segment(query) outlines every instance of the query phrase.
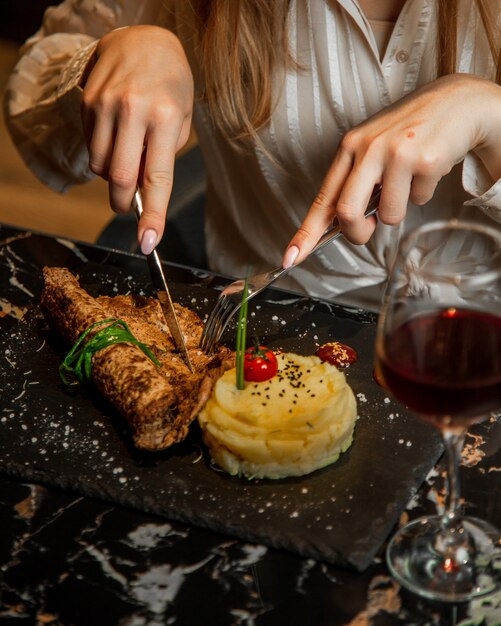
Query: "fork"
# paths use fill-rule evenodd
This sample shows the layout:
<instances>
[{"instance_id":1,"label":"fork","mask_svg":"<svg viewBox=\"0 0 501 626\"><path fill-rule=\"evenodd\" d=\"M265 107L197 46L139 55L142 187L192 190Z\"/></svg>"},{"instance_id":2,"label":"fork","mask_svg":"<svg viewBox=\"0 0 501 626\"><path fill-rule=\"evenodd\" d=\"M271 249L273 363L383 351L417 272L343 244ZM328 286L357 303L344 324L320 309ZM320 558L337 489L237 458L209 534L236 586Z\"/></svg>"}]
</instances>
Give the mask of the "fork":
<instances>
[{"instance_id":1,"label":"fork","mask_svg":"<svg viewBox=\"0 0 501 626\"><path fill-rule=\"evenodd\" d=\"M243 304L242 294L245 284L245 279L239 279L226 286L219 296L217 301L205 325L201 336L200 347L206 354L211 354L215 345L220 339L228 324ZM267 272L254 275L247 279L248 289L247 301L254 297L314 253L343 234L336 219L332 228L325 232L316 245L303 260L287 268L280 267ZM377 186L371 196L365 212L366 218L376 213L378 208L381 191L381 187Z\"/></svg>"}]
</instances>

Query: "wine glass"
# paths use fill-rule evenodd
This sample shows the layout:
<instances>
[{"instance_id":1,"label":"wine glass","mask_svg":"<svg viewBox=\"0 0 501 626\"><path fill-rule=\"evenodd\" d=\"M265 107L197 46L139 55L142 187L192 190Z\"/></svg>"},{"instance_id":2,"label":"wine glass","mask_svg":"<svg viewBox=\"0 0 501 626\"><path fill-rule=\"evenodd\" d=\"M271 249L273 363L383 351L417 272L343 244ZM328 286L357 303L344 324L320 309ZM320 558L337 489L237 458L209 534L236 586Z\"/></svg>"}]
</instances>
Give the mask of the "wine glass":
<instances>
[{"instance_id":1,"label":"wine glass","mask_svg":"<svg viewBox=\"0 0 501 626\"><path fill-rule=\"evenodd\" d=\"M488 418L490 413L501 409L501 228L452 220L432 222L418 228L402 238L388 282L377 331L376 348L376 376L392 395L420 417L430 422L441 431L446 451L448 492L444 514L418 518L399 530L391 540L387 549L387 562L393 576L406 588L426 598L441 601L462 602L494 591L501 581L501 534L495 527L480 519L462 516L460 512L459 463L467 427Z\"/></svg>"}]
</instances>

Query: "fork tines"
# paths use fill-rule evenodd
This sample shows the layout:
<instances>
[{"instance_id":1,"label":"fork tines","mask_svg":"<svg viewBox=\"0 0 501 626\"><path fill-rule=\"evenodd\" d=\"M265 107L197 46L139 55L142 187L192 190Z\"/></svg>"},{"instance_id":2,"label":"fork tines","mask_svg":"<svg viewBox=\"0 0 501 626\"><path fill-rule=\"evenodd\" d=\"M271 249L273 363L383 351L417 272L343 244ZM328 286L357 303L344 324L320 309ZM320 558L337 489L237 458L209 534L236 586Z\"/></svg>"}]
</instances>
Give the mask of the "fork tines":
<instances>
[{"instance_id":1,"label":"fork tines","mask_svg":"<svg viewBox=\"0 0 501 626\"><path fill-rule=\"evenodd\" d=\"M212 352L216 344L219 340L223 332L234 313L241 307L237 306L233 309L230 297L224 294L221 294L206 323L203 330L200 342L201 349L208 354Z\"/></svg>"}]
</instances>

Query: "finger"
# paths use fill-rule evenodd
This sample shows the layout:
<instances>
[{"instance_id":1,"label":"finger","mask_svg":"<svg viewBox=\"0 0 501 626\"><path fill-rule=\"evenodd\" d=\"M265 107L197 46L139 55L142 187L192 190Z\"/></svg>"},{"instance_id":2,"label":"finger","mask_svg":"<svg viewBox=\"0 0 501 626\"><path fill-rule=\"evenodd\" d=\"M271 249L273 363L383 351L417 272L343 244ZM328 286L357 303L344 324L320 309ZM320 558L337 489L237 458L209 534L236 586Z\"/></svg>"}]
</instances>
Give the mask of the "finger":
<instances>
[{"instance_id":1,"label":"finger","mask_svg":"<svg viewBox=\"0 0 501 626\"><path fill-rule=\"evenodd\" d=\"M410 188L410 200L415 204L420 206L425 204L432 199L439 181L441 177L436 177L417 175L413 178Z\"/></svg>"},{"instance_id":2,"label":"finger","mask_svg":"<svg viewBox=\"0 0 501 626\"><path fill-rule=\"evenodd\" d=\"M115 134L115 121L114 117L96 116L89 145L89 168L95 174L107 180L108 178L110 163L112 158Z\"/></svg>"},{"instance_id":3,"label":"finger","mask_svg":"<svg viewBox=\"0 0 501 626\"><path fill-rule=\"evenodd\" d=\"M82 101L81 110L82 127L85 139L88 150L90 155L91 142L94 132L96 120L95 114L93 110L86 107Z\"/></svg>"},{"instance_id":4,"label":"finger","mask_svg":"<svg viewBox=\"0 0 501 626\"><path fill-rule=\"evenodd\" d=\"M110 204L113 210L119 213L127 213L130 209L132 200L137 186L141 157L143 150L145 130L141 123L131 118L127 118L125 122L119 125L111 159L108 176Z\"/></svg>"},{"instance_id":5,"label":"finger","mask_svg":"<svg viewBox=\"0 0 501 626\"><path fill-rule=\"evenodd\" d=\"M365 211L375 187L381 184L381 170L365 160L362 164L354 167L347 178L336 204L335 210L337 219L340 225L343 235L351 242L355 244L364 244L369 240L375 228L377 221L375 217L365 218Z\"/></svg>"},{"instance_id":6,"label":"finger","mask_svg":"<svg viewBox=\"0 0 501 626\"><path fill-rule=\"evenodd\" d=\"M378 219L383 223L389 225L394 225L400 223L406 215L412 178L412 175L409 170L394 165L385 171L378 211Z\"/></svg>"},{"instance_id":7,"label":"finger","mask_svg":"<svg viewBox=\"0 0 501 626\"><path fill-rule=\"evenodd\" d=\"M143 213L138 226L138 239L141 244L141 249L144 254L150 254L160 240L163 234L168 204L172 189L177 138L178 133L168 132L166 128L157 127L147 141L145 152L144 171L142 175L143 205Z\"/></svg>"},{"instance_id":8,"label":"finger","mask_svg":"<svg viewBox=\"0 0 501 626\"><path fill-rule=\"evenodd\" d=\"M91 170L98 175L106 177L111 156L116 124L116 117L115 110L109 98L103 98L103 85L107 85L109 80L109 74L103 70L102 66L98 64L93 66L92 70L89 75L83 92L81 106L83 127L89 151L89 163Z\"/></svg>"},{"instance_id":9,"label":"finger","mask_svg":"<svg viewBox=\"0 0 501 626\"><path fill-rule=\"evenodd\" d=\"M286 268L303 260L313 248L327 228L331 226L335 213L335 205L339 194L352 166L352 156L344 150L339 150L325 178L321 187L310 208L306 217L298 230L287 246L281 265Z\"/></svg>"}]
</instances>

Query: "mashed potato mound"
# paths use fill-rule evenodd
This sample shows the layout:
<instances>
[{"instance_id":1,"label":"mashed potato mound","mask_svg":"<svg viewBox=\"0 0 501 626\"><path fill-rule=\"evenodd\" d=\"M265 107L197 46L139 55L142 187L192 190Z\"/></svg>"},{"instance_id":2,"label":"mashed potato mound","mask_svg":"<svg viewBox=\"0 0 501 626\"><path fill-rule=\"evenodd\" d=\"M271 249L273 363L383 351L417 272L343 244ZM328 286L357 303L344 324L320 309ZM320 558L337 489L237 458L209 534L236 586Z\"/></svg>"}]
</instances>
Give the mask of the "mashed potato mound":
<instances>
[{"instance_id":1,"label":"mashed potato mound","mask_svg":"<svg viewBox=\"0 0 501 626\"><path fill-rule=\"evenodd\" d=\"M357 410L355 397L342 372L315 356L306 357L289 353L277 354L278 374L268 381L256 383L246 382L243 391L236 388L236 373L234 368L229 370L217 381L210 398L198 418L204 439L214 461L231 475L241 475L251 478L279 478L304 475L334 462L339 458L340 453L346 451L352 442Z\"/></svg>"}]
</instances>

